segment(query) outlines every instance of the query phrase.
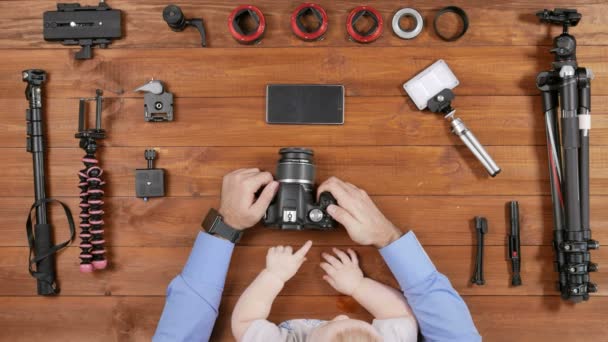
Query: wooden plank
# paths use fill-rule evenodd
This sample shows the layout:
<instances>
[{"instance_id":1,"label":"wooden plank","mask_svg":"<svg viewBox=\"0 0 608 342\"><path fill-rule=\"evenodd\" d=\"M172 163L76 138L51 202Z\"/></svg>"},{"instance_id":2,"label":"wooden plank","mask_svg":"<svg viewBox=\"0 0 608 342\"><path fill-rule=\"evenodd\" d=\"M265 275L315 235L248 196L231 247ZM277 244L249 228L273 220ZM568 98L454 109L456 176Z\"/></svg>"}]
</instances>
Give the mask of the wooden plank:
<instances>
[{"instance_id":1,"label":"wooden plank","mask_svg":"<svg viewBox=\"0 0 608 342\"><path fill-rule=\"evenodd\" d=\"M107 146L125 147L130 146L258 146L299 145L355 146L368 145L462 145L461 140L449 132L448 123L440 116L421 112L409 106L405 96L395 97L350 97L346 99L346 121L343 126L265 125L265 98L243 98L236 100L228 98L179 98L175 100L175 121L169 124L147 123L143 122L143 100L130 98L120 99L106 98L103 127L107 130L107 137L102 143ZM464 96L457 99L458 114L473 131L479 140L486 145L546 145L546 139L540 97L488 97ZM47 102L46 115L48 143L50 147L75 147L79 142L74 138L79 102L75 99L52 99ZM24 98L0 99L0 107L14 109L14 115L8 115L0 124L0 147L25 147L25 121L22 115L28 105ZM593 96L593 129L591 135L591 145L608 145L608 96Z\"/></svg>"},{"instance_id":2,"label":"wooden plank","mask_svg":"<svg viewBox=\"0 0 608 342\"><path fill-rule=\"evenodd\" d=\"M1 297L0 302L3 309L0 313L0 326L6 339L13 341L49 340L80 341L86 336L86 341L131 341L150 340L155 330L164 302L162 297L63 297L58 298L22 297ZM586 304L570 305L556 297L523 297L516 299L499 296L470 296L464 298L470 309L477 327L484 339L490 341L511 341L515 338L521 342L546 340L562 341L560 340L577 341L602 340L608 332L605 322L605 308L608 303L608 298L593 298ZM370 315L351 299L343 297L313 297L291 296L278 298L274 303L270 318L274 323L295 318L313 318L330 319L340 314L346 314L356 319L371 320ZM222 303L219 319L216 324L212 341L233 341L230 331L230 315L238 297L226 297ZM572 317L576 317L588 327L583 334L580 329L571 329ZM57 305L64 309L57 311Z\"/></svg>"},{"instance_id":3,"label":"wooden plank","mask_svg":"<svg viewBox=\"0 0 608 342\"><path fill-rule=\"evenodd\" d=\"M487 217L491 228L485 237L485 245L504 246L510 225L505 203L516 198L520 202L521 245L551 245L553 228L550 196L523 197L497 196L470 197L452 196L439 197L435 196L381 196L372 198L389 219L404 230L412 229L423 245L474 245L472 219L476 214ZM147 203L135 198L112 197L107 199L105 208L106 238L109 246L134 247L190 247L193 242L205 214L210 207L219 207L219 197L176 197L156 199ZM273 243L298 244L307 239L315 240L316 245L337 246L354 244L341 227L334 231L321 233L312 231L284 231L258 226L245 233L238 245L257 246L266 246ZM32 200L28 198L0 198L0 232L0 246L27 246L24 226L26 213ZM608 212L602 209L607 207L608 196L592 196L591 201L591 224L594 238L601 242L608 241ZM67 239L67 224L60 209L53 207L55 242ZM74 220L77 220L78 199L72 198L62 198L73 210Z\"/></svg>"},{"instance_id":4,"label":"wooden plank","mask_svg":"<svg viewBox=\"0 0 608 342\"><path fill-rule=\"evenodd\" d=\"M466 147L405 147L387 146L383 147L316 147L317 180L321 181L331 176L336 176L356 184L374 195L537 195L549 193L545 159L546 147L507 147L491 146L487 149L504 171L494 179L490 177ZM255 167L266 170L275 170L277 159L277 148L241 148L161 147L155 166L166 169L167 196L193 196L218 195L222 177L228 172L238 168ZM106 196L134 196L134 169L146 167L142 148L104 148L99 155L108 182ZM50 196L77 196L75 173L83 167L79 161L83 154L78 148L52 149L48 152L48 180ZM33 183L31 172L31 156L22 149L3 149L2 157L3 167L0 171L0 197L31 196ZM592 147L590 151L591 165L591 195L608 195L608 158L600 147ZM376 177L369 177L371 171Z\"/></svg>"},{"instance_id":5,"label":"wooden plank","mask_svg":"<svg viewBox=\"0 0 608 342\"><path fill-rule=\"evenodd\" d=\"M449 45L462 46L493 45L503 46L518 45L550 45L552 36L559 34L558 28L551 29L539 23L533 13L546 7L542 1L511 1L507 3L498 1L462 0L457 3L467 11L471 24L470 31L460 40ZM125 12L124 27L124 38L115 42L111 48L137 47L182 48L196 48L200 46L200 39L196 30L188 29L178 34L171 31L162 19L162 10L168 2L160 0L134 1L112 0L108 5ZM263 11L267 21L267 31L260 47L317 46L354 46L347 38L345 23L349 10L361 4L356 1L340 1L322 0L318 1L328 12L330 27L323 42L303 43L292 34L289 24L290 13L301 3L294 1L259 0L254 3ZM4 33L0 40L0 48L55 48L58 44L44 42L42 35L42 12L55 9L54 2L37 0L15 1L5 1L1 5L4 13L0 18L0 29ZM187 17L202 16L205 22L209 47L242 47L229 35L226 19L236 5L229 1L216 1L184 0L179 3ZM401 7L392 0L373 1L373 7L380 11L385 21L385 33L373 46L446 46L445 42L438 39L432 28L432 21L437 10L445 6L444 2L436 0L415 4L425 19L425 29L416 39L406 41L396 38L391 29L392 16ZM601 0L578 1L576 7L583 15L582 23L573 30L579 45L594 45L607 39L606 26L602 20L608 13ZM566 1L554 1L551 5L572 5ZM20 6L10 5L18 2Z\"/></svg>"},{"instance_id":6,"label":"wooden plank","mask_svg":"<svg viewBox=\"0 0 608 342\"><path fill-rule=\"evenodd\" d=\"M0 64L0 98L21 98L24 87L20 71L31 68L45 69L49 74L49 83L45 91L49 98L90 97L94 88L102 88L107 92L134 96L133 90L153 77L166 81L169 90L181 97L264 97L266 85L272 83L337 83L345 85L347 96L403 96L402 84L439 58L445 59L462 82L456 91L456 95L538 95L534 79L541 70L549 69L552 57L547 51L534 47L482 47L473 49L466 47L449 47L441 49L427 47L332 48L220 49L193 49L181 54L169 49L112 49L96 52L95 60L73 61L68 50L16 50ZM608 95L608 67L603 61L608 52L608 46L579 49L578 58L580 64L593 69L595 77L593 95Z\"/></svg>"},{"instance_id":7,"label":"wooden plank","mask_svg":"<svg viewBox=\"0 0 608 342\"><path fill-rule=\"evenodd\" d=\"M163 295L171 279L180 273L190 251L190 247L163 248L141 247L137 248L113 247L109 249L110 270L97 272L93 275L80 273L78 267L78 248L70 248L59 256L58 277L64 295L115 295L122 296ZM555 289L557 274L552 268L553 252L550 246L523 246L522 278L524 285L513 289L510 285L510 264L506 259L506 246L486 246L484 258L484 270L486 286L477 287L470 284L470 277L474 270L475 246L426 246L426 250L440 272L444 273L460 293L466 295L502 295L507 296L558 295ZM1 260L0 275L4 281L0 285L0 296L22 296L35 294L35 282L28 273L26 268L27 248L21 247L0 247ZM226 278L225 295L240 295L263 268L268 247L250 247L238 246L232 257L232 265ZM319 267L321 252L331 252L331 247L314 247L307 256L308 260L293 279L287 283L282 293L286 295L338 295L335 291L322 280L323 270ZM398 286L377 250L372 247L355 246L355 250L359 253L363 270L366 275L394 287ZM598 296L608 296L608 274L600 272L592 274L592 280L598 284ZM601 265L608 263L608 252L601 249L592 253L593 261ZM273 245L283 244L283 241L275 241ZM303 244L306 240L302 239L297 245Z\"/></svg>"}]
</instances>

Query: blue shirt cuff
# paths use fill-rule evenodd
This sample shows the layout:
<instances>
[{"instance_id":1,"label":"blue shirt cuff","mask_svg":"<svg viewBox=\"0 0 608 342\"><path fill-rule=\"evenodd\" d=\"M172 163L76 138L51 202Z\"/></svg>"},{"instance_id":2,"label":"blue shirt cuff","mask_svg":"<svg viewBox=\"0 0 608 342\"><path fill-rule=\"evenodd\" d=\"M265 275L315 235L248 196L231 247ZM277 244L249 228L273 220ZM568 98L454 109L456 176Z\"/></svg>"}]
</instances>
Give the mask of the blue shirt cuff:
<instances>
[{"instance_id":1,"label":"blue shirt cuff","mask_svg":"<svg viewBox=\"0 0 608 342\"><path fill-rule=\"evenodd\" d=\"M436 269L434 265L415 236L414 232L410 231L397 240L381 249L380 252L395 277L404 291L422 282L434 273Z\"/></svg>"},{"instance_id":2,"label":"blue shirt cuff","mask_svg":"<svg viewBox=\"0 0 608 342\"><path fill-rule=\"evenodd\" d=\"M204 286L213 286L219 288L223 288L232 253L235 245L229 241L215 237L205 232L200 231L197 237L188 260L182 272L182 276L195 291L202 291Z\"/></svg>"}]
</instances>

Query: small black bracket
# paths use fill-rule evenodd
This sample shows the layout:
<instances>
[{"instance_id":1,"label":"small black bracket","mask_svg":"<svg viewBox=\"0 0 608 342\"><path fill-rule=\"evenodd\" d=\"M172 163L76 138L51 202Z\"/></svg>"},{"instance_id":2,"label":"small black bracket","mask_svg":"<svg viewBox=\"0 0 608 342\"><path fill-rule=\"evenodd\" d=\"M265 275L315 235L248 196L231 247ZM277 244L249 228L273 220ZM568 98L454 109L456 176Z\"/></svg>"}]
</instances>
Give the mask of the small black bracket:
<instances>
[{"instance_id":1,"label":"small black bracket","mask_svg":"<svg viewBox=\"0 0 608 342\"><path fill-rule=\"evenodd\" d=\"M147 162L147 169L137 169L135 174L136 176L136 197L143 198L145 202L151 197L164 197L165 195L164 169L158 169L154 168L154 162L157 154L155 150L149 149L151 150L146 150L144 155Z\"/></svg>"}]
</instances>

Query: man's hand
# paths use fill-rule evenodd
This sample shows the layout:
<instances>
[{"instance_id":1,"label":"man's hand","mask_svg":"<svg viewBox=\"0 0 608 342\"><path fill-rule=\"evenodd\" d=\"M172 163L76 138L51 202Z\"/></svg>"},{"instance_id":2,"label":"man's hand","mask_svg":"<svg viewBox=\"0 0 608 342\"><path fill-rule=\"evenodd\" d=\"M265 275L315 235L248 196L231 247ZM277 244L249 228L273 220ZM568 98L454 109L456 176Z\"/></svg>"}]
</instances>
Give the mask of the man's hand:
<instances>
[{"instance_id":1,"label":"man's hand","mask_svg":"<svg viewBox=\"0 0 608 342\"><path fill-rule=\"evenodd\" d=\"M360 269L358 259L356 254L352 249L347 249L348 255L340 249L332 248L336 256L324 253L322 255L326 262L322 262L319 266L327 273L322 277L326 281L337 291L345 295L352 296L356 289L360 285L364 278L362 270Z\"/></svg>"},{"instance_id":2,"label":"man's hand","mask_svg":"<svg viewBox=\"0 0 608 342\"><path fill-rule=\"evenodd\" d=\"M256 168L254 169L240 169L232 172L224 176L223 181L221 195L221 203L218 211L223 216L224 222L235 229L241 230L254 226L264 215L278 188L278 182L273 181L273 176L268 172L261 172ZM255 197L256 192L264 186L264 189L257 200Z\"/></svg>"},{"instance_id":3,"label":"man's hand","mask_svg":"<svg viewBox=\"0 0 608 342\"><path fill-rule=\"evenodd\" d=\"M300 267L306 259L306 255L312 245L312 241L309 240L297 251L294 254L291 246L277 246L269 249L266 259L266 271L272 274L284 283L291 279L296 274Z\"/></svg>"},{"instance_id":4,"label":"man's hand","mask_svg":"<svg viewBox=\"0 0 608 342\"><path fill-rule=\"evenodd\" d=\"M327 208L328 212L333 218L344 226L353 241L362 245L373 245L379 248L383 247L398 239L402 234L379 210L365 191L351 184L334 177L332 177L319 186L317 193L319 194L325 191L329 191L337 201L338 205L331 205Z\"/></svg>"}]
</instances>

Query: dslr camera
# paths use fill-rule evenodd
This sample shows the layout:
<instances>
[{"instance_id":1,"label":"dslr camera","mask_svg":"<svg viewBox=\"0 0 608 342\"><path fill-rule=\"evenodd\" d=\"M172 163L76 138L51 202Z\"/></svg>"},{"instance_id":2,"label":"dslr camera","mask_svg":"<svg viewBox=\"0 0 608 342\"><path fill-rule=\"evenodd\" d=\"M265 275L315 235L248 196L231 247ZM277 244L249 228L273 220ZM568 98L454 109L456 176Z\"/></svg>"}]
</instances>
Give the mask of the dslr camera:
<instances>
[{"instance_id":1,"label":"dslr camera","mask_svg":"<svg viewBox=\"0 0 608 342\"><path fill-rule=\"evenodd\" d=\"M315 175L315 166L313 162L313 150L304 148L283 148L279 150L280 158L277 166L276 177L280 184L277 194L268 208L263 221L264 225L275 227L286 230L302 230L306 229L321 230L330 230L336 227L336 223L327 212L327 207L332 204L337 204L335 199L328 191L320 194L318 203L315 203L315 189L314 185Z\"/></svg>"}]
</instances>

